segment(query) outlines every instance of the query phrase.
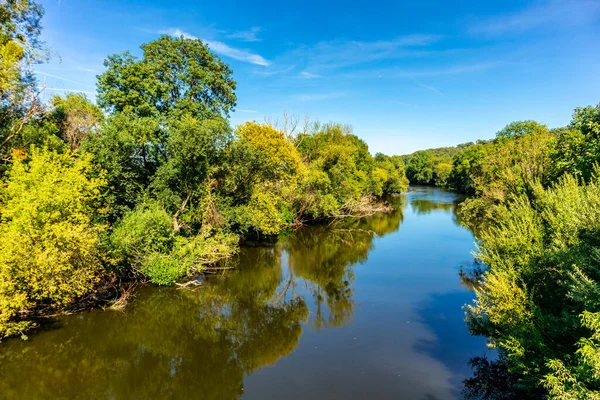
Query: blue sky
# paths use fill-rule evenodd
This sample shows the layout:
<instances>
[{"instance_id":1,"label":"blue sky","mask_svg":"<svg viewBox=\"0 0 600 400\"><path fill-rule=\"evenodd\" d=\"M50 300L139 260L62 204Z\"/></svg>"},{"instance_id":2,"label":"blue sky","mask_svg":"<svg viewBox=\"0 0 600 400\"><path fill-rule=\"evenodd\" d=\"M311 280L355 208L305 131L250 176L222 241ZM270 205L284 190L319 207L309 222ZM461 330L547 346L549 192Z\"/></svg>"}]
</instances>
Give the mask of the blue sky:
<instances>
[{"instance_id":1,"label":"blue sky","mask_svg":"<svg viewBox=\"0 0 600 400\"><path fill-rule=\"evenodd\" d=\"M45 10L43 37L53 52L53 61L37 68L41 80L45 79L48 92L82 91L94 97L96 76L103 71L102 63L107 55L129 50L140 55L139 45L157 38L161 34L182 34L200 38L232 68L237 82L238 107L231 117L232 124L280 116L284 111L322 121L334 121L352 125L356 134L368 142L372 153L403 154L419 149L450 145L494 136L495 132L513 120L534 119L554 127L567 125L574 107L600 103L600 0L488 1L452 1L443 0L354 2L350 1L195 1L135 1L42 0Z\"/></svg>"}]
</instances>

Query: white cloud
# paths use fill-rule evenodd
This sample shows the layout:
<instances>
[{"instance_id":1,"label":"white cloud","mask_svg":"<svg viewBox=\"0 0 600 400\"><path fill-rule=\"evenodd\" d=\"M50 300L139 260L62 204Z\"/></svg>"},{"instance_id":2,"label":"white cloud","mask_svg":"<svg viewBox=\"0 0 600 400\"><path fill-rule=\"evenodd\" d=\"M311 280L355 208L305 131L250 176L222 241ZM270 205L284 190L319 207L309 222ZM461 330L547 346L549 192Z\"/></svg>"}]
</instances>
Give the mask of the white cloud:
<instances>
[{"instance_id":1,"label":"white cloud","mask_svg":"<svg viewBox=\"0 0 600 400\"><path fill-rule=\"evenodd\" d=\"M261 56L257 54L251 53L245 50L233 48L222 42L207 40L203 41L213 50L217 53L222 55L228 57L241 61L246 62L253 64L263 66L267 66L271 63L265 59Z\"/></svg>"},{"instance_id":2,"label":"white cloud","mask_svg":"<svg viewBox=\"0 0 600 400\"><path fill-rule=\"evenodd\" d=\"M322 76L317 74L312 73L307 71L303 71L299 73L299 77L303 79L311 79L322 78Z\"/></svg>"},{"instance_id":3,"label":"white cloud","mask_svg":"<svg viewBox=\"0 0 600 400\"><path fill-rule=\"evenodd\" d=\"M287 73L295 69L297 67L294 65L290 65L290 66L283 68L278 69L274 68L263 68L252 71L255 75L269 76L286 74Z\"/></svg>"},{"instance_id":4,"label":"white cloud","mask_svg":"<svg viewBox=\"0 0 600 400\"><path fill-rule=\"evenodd\" d=\"M237 39L248 42L254 42L263 40L259 38L256 35L262 31L262 27L253 27L249 30L245 31L239 31L230 34L226 36L231 39Z\"/></svg>"},{"instance_id":5,"label":"white cloud","mask_svg":"<svg viewBox=\"0 0 600 400\"><path fill-rule=\"evenodd\" d=\"M441 37L437 35L420 35L416 34L396 38L391 40L365 41L358 41L338 40L321 42L311 47L298 48L290 56L296 59L304 59L307 68L313 71L319 71L325 69L332 69L355 65L365 64L373 61L403 57L412 57L425 55L431 53L425 48L439 41Z\"/></svg>"},{"instance_id":6,"label":"white cloud","mask_svg":"<svg viewBox=\"0 0 600 400\"><path fill-rule=\"evenodd\" d=\"M258 54L252 53L246 50L234 48L220 41L203 39L196 37L177 28L165 30L158 32L160 33L178 37L182 36L189 39L200 39L206 43L212 51L220 55L238 60L239 61L250 63L255 65L266 66L270 65L270 62Z\"/></svg>"},{"instance_id":7,"label":"white cloud","mask_svg":"<svg viewBox=\"0 0 600 400\"><path fill-rule=\"evenodd\" d=\"M170 28L172 29L162 30L157 33L164 34L176 37L183 37L187 39L197 39L199 38L195 36L190 34L183 31L178 28Z\"/></svg>"},{"instance_id":8,"label":"white cloud","mask_svg":"<svg viewBox=\"0 0 600 400\"><path fill-rule=\"evenodd\" d=\"M99 70L95 69L79 65L75 65L77 66L73 67L77 70L90 73L97 73L98 71Z\"/></svg>"},{"instance_id":9,"label":"white cloud","mask_svg":"<svg viewBox=\"0 0 600 400\"><path fill-rule=\"evenodd\" d=\"M468 29L469 32L476 35L482 34L492 36L504 34L514 34L538 28L545 25L553 29L560 27L570 26L579 27L595 20L600 14L600 1L596 0L550 0L548 1L540 2L515 13L488 18L481 19L472 24Z\"/></svg>"}]
</instances>

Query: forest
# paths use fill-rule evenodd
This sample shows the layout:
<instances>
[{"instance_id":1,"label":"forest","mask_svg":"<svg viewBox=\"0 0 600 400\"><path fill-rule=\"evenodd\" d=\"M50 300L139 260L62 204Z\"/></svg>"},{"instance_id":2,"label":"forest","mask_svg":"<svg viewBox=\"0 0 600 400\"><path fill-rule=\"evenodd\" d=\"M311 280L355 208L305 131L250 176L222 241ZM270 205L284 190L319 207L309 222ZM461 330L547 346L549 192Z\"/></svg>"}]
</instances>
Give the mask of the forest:
<instances>
[{"instance_id":1,"label":"forest","mask_svg":"<svg viewBox=\"0 0 600 400\"><path fill-rule=\"evenodd\" d=\"M575 108L569 125L553 129L534 121L511 122L492 139L394 156L373 154L350 126L285 118L285 122L248 122L232 128L228 119L236 107L236 83L231 69L200 40L165 35L141 46L141 57L128 52L107 56L97 82L96 102L77 92L42 101L43 85L37 81L31 66L47 61L50 53L41 39L43 8L31 0L16 0L0 3L0 337L25 337L40 316L65 311L75 303L98 301L109 288L123 288L135 281L169 286L236 254L247 241L271 242L299 226L390 211L384 197L406 191L409 184L436 185L468 195L458 208L458 219L477 234L475 301L465 307L466 322L472 334L486 337L488 346L497 350L498 359L474 361L475 378L466 382L465 395L471 398L528 398L585 399L600 398L600 159L600 105ZM484 376L498 375L498 379L476 380Z\"/></svg>"}]
</instances>

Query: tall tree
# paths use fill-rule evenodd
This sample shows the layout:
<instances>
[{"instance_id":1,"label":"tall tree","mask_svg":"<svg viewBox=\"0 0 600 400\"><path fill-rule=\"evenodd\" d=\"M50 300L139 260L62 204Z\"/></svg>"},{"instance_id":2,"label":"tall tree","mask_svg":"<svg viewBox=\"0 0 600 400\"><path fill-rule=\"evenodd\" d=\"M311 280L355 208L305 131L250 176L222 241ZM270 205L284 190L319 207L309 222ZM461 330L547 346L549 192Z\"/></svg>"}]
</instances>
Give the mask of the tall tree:
<instances>
[{"instance_id":1,"label":"tall tree","mask_svg":"<svg viewBox=\"0 0 600 400\"><path fill-rule=\"evenodd\" d=\"M211 118L221 115L227 117L236 104L235 88L236 84L232 77L232 70L209 50L208 46L200 40L182 37L173 37L165 35L154 41L140 46L144 54L140 60L127 52L110 56L104 63L107 69L104 73L98 76L98 104L107 110L126 113L142 117L168 117L189 113L196 117Z\"/></svg>"}]
</instances>

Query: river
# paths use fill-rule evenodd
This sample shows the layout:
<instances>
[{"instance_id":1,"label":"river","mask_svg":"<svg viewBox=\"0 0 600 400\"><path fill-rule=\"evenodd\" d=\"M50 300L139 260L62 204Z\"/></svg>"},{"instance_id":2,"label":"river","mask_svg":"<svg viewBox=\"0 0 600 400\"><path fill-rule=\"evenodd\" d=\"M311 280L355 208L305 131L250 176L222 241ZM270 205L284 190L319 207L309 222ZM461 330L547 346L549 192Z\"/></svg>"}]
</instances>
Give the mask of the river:
<instances>
[{"instance_id":1,"label":"river","mask_svg":"<svg viewBox=\"0 0 600 400\"><path fill-rule=\"evenodd\" d=\"M329 226L306 227L280 240L275 246L246 248L226 265L235 268L211 277L195 291L172 288L142 287L123 311L93 311L60 317L30 335L29 340L12 339L0 344L0 399L230 399L240 397L247 399L459 399L463 380L470 375L469 358L486 354L483 338L469 336L461 307L475 296L459 279L460 265L471 265L474 236L456 222L454 211L457 195L436 188L414 187L408 194L392 198L395 212Z\"/></svg>"}]
</instances>

